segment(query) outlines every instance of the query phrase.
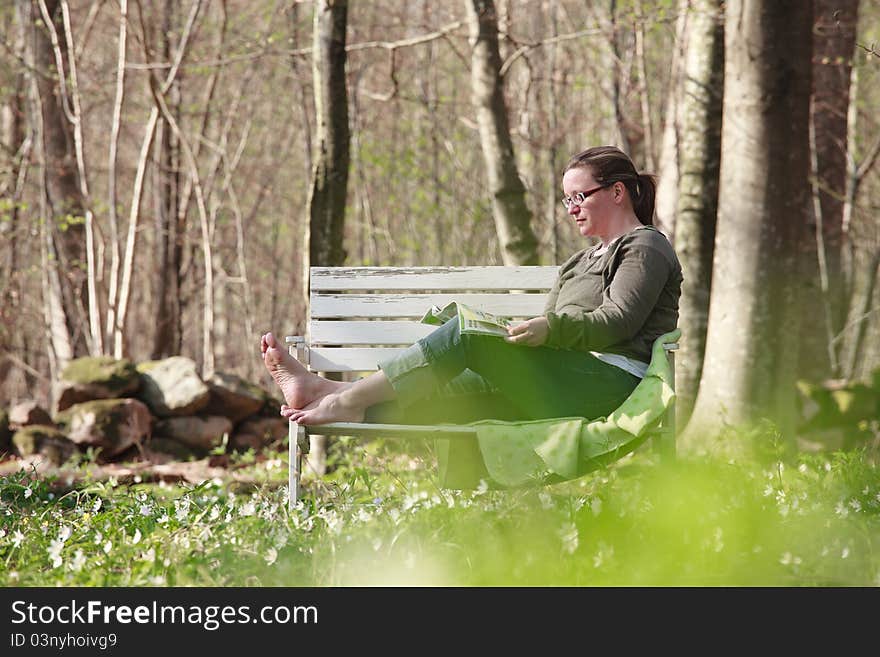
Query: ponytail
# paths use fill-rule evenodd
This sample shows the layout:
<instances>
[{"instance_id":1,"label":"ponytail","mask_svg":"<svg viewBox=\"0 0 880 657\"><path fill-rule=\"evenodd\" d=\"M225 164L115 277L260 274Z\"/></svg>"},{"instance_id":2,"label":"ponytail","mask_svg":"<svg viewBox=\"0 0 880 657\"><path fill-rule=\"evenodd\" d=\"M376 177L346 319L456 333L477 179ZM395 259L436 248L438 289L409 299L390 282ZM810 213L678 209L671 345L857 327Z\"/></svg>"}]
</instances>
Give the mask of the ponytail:
<instances>
[{"instance_id":1,"label":"ponytail","mask_svg":"<svg viewBox=\"0 0 880 657\"><path fill-rule=\"evenodd\" d=\"M656 177L650 174L641 173L637 175L637 181L635 185L635 190L630 190L633 207L635 213L637 217L643 225L649 226L653 225L653 218L655 205L656 189Z\"/></svg>"}]
</instances>

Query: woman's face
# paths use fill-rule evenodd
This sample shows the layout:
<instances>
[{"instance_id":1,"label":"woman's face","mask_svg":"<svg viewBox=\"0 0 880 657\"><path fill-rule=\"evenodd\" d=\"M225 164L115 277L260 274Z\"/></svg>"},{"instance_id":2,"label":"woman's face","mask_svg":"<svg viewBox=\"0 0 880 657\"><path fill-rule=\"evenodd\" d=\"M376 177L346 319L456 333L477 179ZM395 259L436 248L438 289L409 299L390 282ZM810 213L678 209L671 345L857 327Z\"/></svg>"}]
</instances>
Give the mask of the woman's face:
<instances>
[{"instance_id":1,"label":"woman's face","mask_svg":"<svg viewBox=\"0 0 880 657\"><path fill-rule=\"evenodd\" d=\"M570 197L579 192L589 194L580 204L571 203L567 210L568 214L574 219L580 233L584 236L601 237L605 235L610 214L609 200L607 196L612 188L601 188L594 178L590 168L578 167L565 172L562 183L563 193L566 198Z\"/></svg>"}]
</instances>

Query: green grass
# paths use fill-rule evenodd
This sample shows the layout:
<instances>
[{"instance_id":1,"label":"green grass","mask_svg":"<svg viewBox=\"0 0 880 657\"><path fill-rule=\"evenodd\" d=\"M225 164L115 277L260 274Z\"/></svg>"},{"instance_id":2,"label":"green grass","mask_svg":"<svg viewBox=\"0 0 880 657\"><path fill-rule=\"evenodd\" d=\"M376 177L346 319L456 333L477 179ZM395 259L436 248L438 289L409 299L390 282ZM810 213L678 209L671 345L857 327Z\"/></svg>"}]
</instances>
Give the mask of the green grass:
<instances>
[{"instance_id":1,"label":"green grass","mask_svg":"<svg viewBox=\"0 0 880 657\"><path fill-rule=\"evenodd\" d=\"M865 451L772 458L688 457L669 467L658 467L647 450L581 480L537 490L450 491L437 489L429 458L408 456L381 442L366 444L338 441L331 456L333 474L307 483L306 500L288 513L283 484L286 465L277 458L258 460L247 467L264 470L266 484L242 489L218 480L194 487L95 483L64 493L57 483L23 470L0 481L0 586L345 586L349 585L754 586L880 586L880 480L875 463Z\"/></svg>"}]
</instances>

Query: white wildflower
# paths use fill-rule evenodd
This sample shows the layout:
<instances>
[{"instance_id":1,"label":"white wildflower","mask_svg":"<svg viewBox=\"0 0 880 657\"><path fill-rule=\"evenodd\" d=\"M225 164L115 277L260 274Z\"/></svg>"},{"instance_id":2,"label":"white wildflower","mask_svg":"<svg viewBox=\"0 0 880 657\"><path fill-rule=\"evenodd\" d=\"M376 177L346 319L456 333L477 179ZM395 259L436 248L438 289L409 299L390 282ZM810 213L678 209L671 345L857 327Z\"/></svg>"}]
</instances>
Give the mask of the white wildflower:
<instances>
[{"instance_id":1,"label":"white wildflower","mask_svg":"<svg viewBox=\"0 0 880 657\"><path fill-rule=\"evenodd\" d=\"M855 512L857 512L861 511L861 504L858 499L852 498L854 499L850 500L849 505Z\"/></svg>"},{"instance_id":2,"label":"white wildflower","mask_svg":"<svg viewBox=\"0 0 880 657\"><path fill-rule=\"evenodd\" d=\"M775 490L772 485L768 484L765 488L762 494L766 497L768 497L774 494Z\"/></svg>"},{"instance_id":3,"label":"white wildflower","mask_svg":"<svg viewBox=\"0 0 880 657\"><path fill-rule=\"evenodd\" d=\"M175 512L175 517L180 523L186 519L190 509L190 500L187 498L183 498L180 500L174 500Z\"/></svg>"},{"instance_id":4,"label":"white wildflower","mask_svg":"<svg viewBox=\"0 0 880 657\"><path fill-rule=\"evenodd\" d=\"M21 544L25 537L23 533L19 530L16 530L12 536L13 544L13 548L18 548Z\"/></svg>"},{"instance_id":5,"label":"white wildflower","mask_svg":"<svg viewBox=\"0 0 880 657\"><path fill-rule=\"evenodd\" d=\"M62 563L62 559L60 555L64 545L63 541L56 539L51 541L47 550L49 557L52 562L52 568L58 568Z\"/></svg>"},{"instance_id":6,"label":"white wildflower","mask_svg":"<svg viewBox=\"0 0 880 657\"><path fill-rule=\"evenodd\" d=\"M24 496L26 499L32 496L33 492L31 488L29 486L25 488L24 492Z\"/></svg>"},{"instance_id":7,"label":"white wildflower","mask_svg":"<svg viewBox=\"0 0 880 657\"><path fill-rule=\"evenodd\" d=\"M562 547L564 552L568 554L573 554L577 549L579 541L578 528L574 523L565 523L558 532L562 542Z\"/></svg>"},{"instance_id":8,"label":"white wildflower","mask_svg":"<svg viewBox=\"0 0 880 657\"><path fill-rule=\"evenodd\" d=\"M850 553L850 551L849 547L846 547L842 550L841 555L841 559L847 559Z\"/></svg>"},{"instance_id":9,"label":"white wildflower","mask_svg":"<svg viewBox=\"0 0 880 657\"><path fill-rule=\"evenodd\" d=\"M103 548L102 548L105 554L109 554L112 548L112 543L109 539L104 543Z\"/></svg>"},{"instance_id":10,"label":"white wildflower","mask_svg":"<svg viewBox=\"0 0 880 657\"><path fill-rule=\"evenodd\" d=\"M255 504L251 501L247 501L239 510L239 515L245 517L254 515L256 511Z\"/></svg>"},{"instance_id":11,"label":"white wildflower","mask_svg":"<svg viewBox=\"0 0 880 657\"><path fill-rule=\"evenodd\" d=\"M271 565L275 563L277 559L278 554L276 549L270 547L267 551L265 558L267 565Z\"/></svg>"},{"instance_id":12,"label":"white wildflower","mask_svg":"<svg viewBox=\"0 0 880 657\"><path fill-rule=\"evenodd\" d=\"M154 562L156 558L156 554L155 549L151 547L151 548L144 552L140 556L140 560L150 563Z\"/></svg>"},{"instance_id":13,"label":"white wildflower","mask_svg":"<svg viewBox=\"0 0 880 657\"><path fill-rule=\"evenodd\" d=\"M92 506L92 513L96 513L99 512L102 507L103 503L103 502L102 498L98 497L99 498L96 498Z\"/></svg>"},{"instance_id":14,"label":"white wildflower","mask_svg":"<svg viewBox=\"0 0 880 657\"><path fill-rule=\"evenodd\" d=\"M839 516L843 518L847 517L849 514L849 510L843 502L838 502L835 508L835 513Z\"/></svg>"},{"instance_id":15,"label":"white wildflower","mask_svg":"<svg viewBox=\"0 0 880 657\"><path fill-rule=\"evenodd\" d=\"M4 529L0 529L0 539L4 538L7 534L6 530Z\"/></svg>"},{"instance_id":16,"label":"white wildflower","mask_svg":"<svg viewBox=\"0 0 880 657\"><path fill-rule=\"evenodd\" d=\"M802 562L801 558L795 555L793 555L789 552L785 552L780 559L780 563L783 565L800 565Z\"/></svg>"},{"instance_id":17,"label":"white wildflower","mask_svg":"<svg viewBox=\"0 0 880 657\"><path fill-rule=\"evenodd\" d=\"M99 531L95 530L94 544L97 545L101 543L103 539L103 534Z\"/></svg>"},{"instance_id":18,"label":"white wildflower","mask_svg":"<svg viewBox=\"0 0 880 657\"><path fill-rule=\"evenodd\" d=\"M152 515L152 510L151 506L147 504L142 504L139 509L139 514L142 516L148 517Z\"/></svg>"},{"instance_id":19,"label":"white wildflower","mask_svg":"<svg viewBox=\"0 0 880 657\"><path fill-rule=\"evenodd\" d=\"M140 529L136 529L135 533L132 538L132 544L136 544L140 542L142 535Z\"/></svg>"},{"instance_id":20,"label":"white wildflower","mask_svg":"<svg viewBox=\"0 0 880 657\"><path fill-rule=\"evenodd\" d=\"M483 494L487 492L489 488L488 482L484 479L480 479L479 483L475 491L476 494Z\"/></svg>"},{"instance_id":21,"label":"white wildflower","mask_svg":"<svg viewBox=\"0 0 880 657\"><path fill-rule=\"evenodd\" d=\"M808 471L808 467L805 463L801 463L798 468L798 471L803 474L807 472Z\"/></svg>"},{"instance_id":22,"label":"white wildflower","mask_svg":"<svg viewBox=\"0 0 880 657\"><path fill-rule=\"evenodd\" d=\"M214 521L219 517L220 513L219 507L215 505L211 509L210 513L209 514L209 520Z\"/></svg>"},{"instance_id":23,"label":"white wildflower","mask_svg":"<svg viewBox=\"0 0 880 657\"><path fill-rule=\"evenodd\" d=\"M72 570L78 572L82 569L85 564L86 560L82 550L78 549L75 553L73 558L69 565Z\"/></svg>"},{"instance_id":24,"label":"white wildflower","mask_svg":"<svg viewBox=\"0 0 880 657\"><path fill-rule=\"evenodd\" d=\"M170 521L170 517L168 516L167 512L164 512L162 516L157 519L158 524L166 524Z\"/></svg>"},{"instance_id":25,"label":"white wildflower","mask_svg":"<svg viewBox=\"0 0 880 657\"><path fill-rule=\"evenodd\" d=\"M545 491L541 491L538 495L539 500L543 509L547 510L553 508L553 499L551 495Z\"/></svg>"}]
</instances>

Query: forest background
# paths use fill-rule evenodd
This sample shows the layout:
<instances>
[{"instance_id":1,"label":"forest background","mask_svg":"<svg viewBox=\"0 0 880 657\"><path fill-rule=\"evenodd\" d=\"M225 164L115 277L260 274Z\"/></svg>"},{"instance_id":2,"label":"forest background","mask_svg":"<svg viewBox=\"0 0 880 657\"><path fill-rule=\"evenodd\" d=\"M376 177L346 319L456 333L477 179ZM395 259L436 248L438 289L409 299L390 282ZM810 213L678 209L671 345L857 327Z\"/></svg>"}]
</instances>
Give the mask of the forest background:
<instances>
[{"instance_id":1,"label":"forest background","mask_svg":"<svg viewBox=\"0 0 880 657\"><path fill-rule=\"evenodd\" d=\"M245 0L13 0L0 5L0 408L24 398L50 403L51 383L70 358L99 353L140 361L181 354L193 358L205 376L218 369L270 384L257 355L260 332L304 333L308 266L558 264L584 246L559 202L561 171L569 155L591 145L616 144L631 155L639 168L660 175L656 224L672 239L685 271L680 324L685 336L678 359L680 416L698 427L722 419L736 423L770 415L785 428L793 416L796 379L868 380L880 365L879 123L880 4L873 0L467 0L456 2Z\"/></svg>"}]
</instances>

